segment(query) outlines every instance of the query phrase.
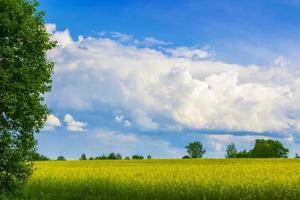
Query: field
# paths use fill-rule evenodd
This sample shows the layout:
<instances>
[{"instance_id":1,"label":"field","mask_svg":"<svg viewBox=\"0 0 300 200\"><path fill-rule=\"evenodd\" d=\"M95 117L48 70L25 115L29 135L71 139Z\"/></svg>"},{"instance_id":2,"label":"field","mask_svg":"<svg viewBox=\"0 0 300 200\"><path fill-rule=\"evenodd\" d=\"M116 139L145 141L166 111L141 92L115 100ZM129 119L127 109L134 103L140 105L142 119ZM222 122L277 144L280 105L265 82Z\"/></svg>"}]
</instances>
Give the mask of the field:
<instances>
[{"instance_id":1,"label":"field","mask_svg":"<svg viewBox=\"0 0 300 200\"><path fill-rule=\"evenodd\" d=\"M279 199L296 200L300 200L300 159L211 159L179 160L156 160L131 160L109 161L48 161L35 163L36 171L23 190L24 199L41 199L45 200L49 199L53 199L57 200L66 199L78 200L83 199L165 199L181 199L185 200L190 199L229 199L259 199L274 200Z\"/></svg>"}]
</instances>

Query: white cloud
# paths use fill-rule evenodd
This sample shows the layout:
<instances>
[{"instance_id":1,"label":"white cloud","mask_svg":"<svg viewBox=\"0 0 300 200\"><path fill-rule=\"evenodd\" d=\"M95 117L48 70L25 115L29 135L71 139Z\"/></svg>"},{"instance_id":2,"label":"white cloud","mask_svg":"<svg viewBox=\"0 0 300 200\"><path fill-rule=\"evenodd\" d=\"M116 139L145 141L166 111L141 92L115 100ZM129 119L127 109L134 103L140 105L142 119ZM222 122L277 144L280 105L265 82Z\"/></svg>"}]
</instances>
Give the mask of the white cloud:
<instances>
[{"instance_id":1,"label":"white cloud","mask_svg":"<svg viewBox=\"0 0 300 200\"><path fill-rule=\"evenodd\" d=\"M153 130L158 129L158 123L155 122L148 116L147 115L144 111L136 109L136 110L133 111L133 115L135 116L136 121L135 121L140 128L147 130Z\"/></svg>"},{"instance_id":2,"label":"white cloud","mask_svg":"<svg viewBox=\"0 0 300 200\"><path fill-rule=\"evenodd\" d=\"M124 115L119 115L119 114L114 117L114 118L117 123L119 123L123 122L124 118Z\"/></svg>"},{"instance_id":3,"label":"white cloud","mask_svg":"<svg viewBox=\"0 0 300 200\"><path fill-rule=\"evenodd\" d=\"M133 36L117 32L111 32L112 39L113 38L114 38L121 42L128 42L132 40L133 40Z\"/></svg>"},{"instance_id":4,"label":"white cloud","mask_svg":"<svg viewBox=\"0 0 300 200\"><path fill-rule=\"evenodd\" d=\"M210 56L209 52L205 50L197 48L179 47L175 48L169 48L164 51L170 54L175 57L181 58L194 59L202 59L206 58Z\"/></svg>"},{"instance_id":5,"label":"white cloud","mask_svg":"<svg viewBox=\"0 0 300 200\"><path fill-rule=\"evenodd\" d=\"M123 124L124 127L128 127L132 126L132 124L129 120L125 119L125 116L120 114L117 114L114 118L115 122Z\"/></svg>"},{"instance_id":6,"label":"white cloud","mask_svg":"<svg viewBox=\"0 0 300 200\"><path fill-rule=\"evenodd\" d=\"M49 34L53 34L56 30L56 24L50 23L49 23L45 25L45 27L47 31Z\"/></svg>"},{"instance_id":7,"label":"white cloud","mask_svg":"<svg viewBox=\"0 0 300 200\"><path fill-rule=\"evenodd\" d=\"M148 47L153 46L162 46L169 45L170 43L159 40L152 37L148 37L146 38L142 41L139 43L144 45L146 46L150 46Z\"/></svg>"},{"instance_id":8,"label":"white cloud","mask_svg":"<svg viewBox=\"0 0 300 200\"><path fill-rule=\"evenodd\" d=\"M82 122L74 120L73 116L69 114L66 114L64 118L64 122L68 123L67 124L67 130L73 132L82 132L86 130L84 129L87 125L87 123Z\"/></svg>"},{"instance_id":9,"label":"white cloud","mask_svg":"<svg viewBox=\"0 0 300 200\"><path fill-rule=\"evenodd\" d=\"M299 71L291 69L276 62L278 66L261 67L253 65L249 66L244 66L206 59L211 54L203 49L184 47L162 49L140 48L134 45L123 43L113 39L87 37L49 51L49 57L56 62L55 72L52 92L46 97L49 104L59 107L80 110L96 110L101 113L101 108L119 109L132 121L132 125L144 130L151 130L166 129L166 127L183 127L201 129L222 129L238 131L253 131L257 132L290 130L299 132L294 122L300 119L300 80ZM61 33L55 31L53 35Z\"/></svg>"},{"instance_id":10,"label":"white cloud","mask_svg":"<svg viewBox=\"0 0 300 200\"><path fill-rule=\"evenodd\" d=\"M52 114L48 115L46 122L43 129L45 131L51 131L55 130L56 127L60 127L61 126L61 122L60 122L59 118Z\"/></svg>"},{"instance_id":11,"label":"white cloud","mask_svg":"<svg viewBox=\"0 0 300 200\"><path fill-rule=\"evenodd\" d=\"M274 65L276 66L283 67L288 65L289 64L288 60L285 60L287 59L283 56L281 56L277 57L274 61Z\"/></svg>"},{"instance_id":12,"label":"white cloud","mask_svg":"<svg viewBox=\"0 0 300 200\"><path fill-rule=\"evenodd\" d=\"M57 45L60 47L64 47L73 42L72 38L71 38L69 30L67 29L63 31L56 31L56 25L54 24L48 23L50 24L46 24L45 26L48 33L51 34L51 40L56 41L57 41Z\"/></svg>"},{"instance_id":13,"label":"white cloud","mask_svg":"<svg viewBox=\"0 0 300 200\"><path fill-rule=\"evenodd\" d=\"M132 123L130 121L126 120L125 120L123 124L124 127L128 127L132 126Z\"/></svg>"}]
</instances>

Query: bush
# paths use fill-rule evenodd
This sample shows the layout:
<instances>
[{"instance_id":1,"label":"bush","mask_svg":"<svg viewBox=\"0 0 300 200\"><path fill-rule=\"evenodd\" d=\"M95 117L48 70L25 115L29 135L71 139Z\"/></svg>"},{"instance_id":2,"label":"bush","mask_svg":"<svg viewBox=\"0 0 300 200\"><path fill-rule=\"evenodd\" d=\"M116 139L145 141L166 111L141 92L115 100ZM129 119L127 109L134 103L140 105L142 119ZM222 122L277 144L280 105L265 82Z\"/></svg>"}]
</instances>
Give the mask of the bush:
<instances>
[{"instance_id":1,"label":"bush","mask_svg":"<svg viewBox=\"0 0 300 200\"><path fill-rule=\"evenodd\" d=\"M186 155L181 158L183 159L191 159L191 157L187 155Z\"/></svg>"}]
</instances>

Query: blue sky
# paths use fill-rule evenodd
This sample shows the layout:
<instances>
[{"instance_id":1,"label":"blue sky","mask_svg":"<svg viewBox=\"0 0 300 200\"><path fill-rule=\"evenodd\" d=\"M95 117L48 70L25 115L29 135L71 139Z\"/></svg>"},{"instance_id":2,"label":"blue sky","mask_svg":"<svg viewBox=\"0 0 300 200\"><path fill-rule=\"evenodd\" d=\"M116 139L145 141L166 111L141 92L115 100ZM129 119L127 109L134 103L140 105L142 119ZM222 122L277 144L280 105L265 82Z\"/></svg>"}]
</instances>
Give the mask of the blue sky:
<instances>
[{"instance_id":1,"label":"blue sky","mask_svg":"<svg viewBox=\"0 0 300 200\"><path fill-rule=\"evenodd\" d=\"M45 21L53 39L58 41L58 47L49 52L49 58L56 62L52 92L46 95L46 101L52 113L43 131L37 135L39 152L54 158L61 154L71 159L78 158L82 152L92 156L113 151L126 155L136 153L151 154L155 157L180 157L184 155L184 146L194 140L201 140L208 152L206 157L223 157L225 146L231 142L235 142L239 149L250 148L256 138L273 138L281 140L291 149L291 156L299 149L300 111L300 98L298 94L300 88L298 60L300 4L298 0L249 1L117 1L41 0L40 8L46 11Z\"/></svg>"}]
</instances>

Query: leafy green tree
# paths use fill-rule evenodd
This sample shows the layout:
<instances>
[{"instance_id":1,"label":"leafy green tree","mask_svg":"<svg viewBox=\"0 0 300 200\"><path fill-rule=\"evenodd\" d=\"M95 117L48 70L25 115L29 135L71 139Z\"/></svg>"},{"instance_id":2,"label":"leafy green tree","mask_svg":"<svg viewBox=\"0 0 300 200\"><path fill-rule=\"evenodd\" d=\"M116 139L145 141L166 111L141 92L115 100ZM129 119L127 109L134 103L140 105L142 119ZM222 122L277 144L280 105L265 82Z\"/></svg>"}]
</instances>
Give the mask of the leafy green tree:
<instances>
[{"instance_id":1,"label":"leafy green tree","mask_svg":"<svg viewBox=\"0 0 300 200\"><path fill-rule=\"evenodd\" d=\"M243 150L243 151L238 152L236 156L236 158L253 158L252 150L248 151L247 150Z\"/></svg>"},{"instance_id":2,"label":"leafy green tree","mask_svg":"<svg viewBox=\"0 0 300 200\"><path fill-rule=\"evenodd\" d=\"M267 140L263 139L258 139L255 141L255 145L252 151L253 157L258 158L287 158L289 150L285 147L278 141L270 139Z\"/></svg>"},{"instance_id":3,"label":"leafy green tree","mask_svg":"<svg viewBox=\"0 0 300 200\"><path fill-rule=\"evenodd\" d=\"M191 143L185 147L187 151L187 154L192 158L202 158L202 157L205 153L206 151L204 150L202 145L201 142L197 141Z\"/></svg>"},{"instance_id":4,"label":"leafy green tree","mask_svg":"<svg viewBox=\"0 0 300 200\"><path fill-rule=\"evenodd\" d=\"M39 132L47 118L48 112L47 106L43 102L43 94L51 90L51 78L54 64L47 59L47 51L55 46L55 42L50 41L50 37L45 28L43 18L44 12L37 10L38 3L34 0L0 0L0 193L8 193L12 192L28 178L32 172L32 164L27 161L35 150L36 141L34 137L34 133Z\"/></svg>"},{"instance_id":5,"label":"leafy green tree","mask_svg":"<svg viewBox=\"0 0 300 200\"><path fill-rule=\"evenodd\" d=\"M147 159L152 159L151 155L149 155L148 154Z\"/></svg>"},{"instance_id":6,"label":"leafy green tree","mask_svg":"<svg viewBox=\"0 0 300 200\"><path fill-rule=\"evenodd\" d=\"M66 158L63 156L58 156L57 159L57 161L66 161Z\"/></svg>"},{"instance_id":7,"label":"leafy green tree","mask_svg":"<svg viewBox=\"0 0 300 200\"><path fill-rule=\"evenodd\" d=\"M226 149L226 153L225 157L228 158L236 158L238 153L238 152L234 143L232 143L228 145Z\"/></svg>"},{"instance_id":8,"label":"leafy green tree","mask_svg":"<svg viewBox=\"0 0 300 200\"><path fill-rule=\"evenodd\" d=\"M90 157L89 160L94 160L94 158L92 157Z\"/></svg>"},{"instance_id":9,"label":"leafy green tree","mask_svg":"<svg viewBox=\"0 0 300 200\"><path fill-rule=\"evenodd\" d=\"M107 159L113 160L116 159L116 154L114 153L110 153L107 157Z\"/></svg>"},{"instance_id":10,"label":"leafy green tree","mask_svg":"<svg viewBox=\"0 0 300 200\"><path fill-rule=\"evenodd\" d=\"M116 154L116 159L121 160L122 159L122 155L119 153Z\"/></svg>"},{"instance_id":11,"label":"leafy green tree","mask_svg":"<svg viewBox=\"0 0 300 200\"><path fill-rule=\"evenodd\" d=\"M300 158L300 157L296 152L295 157L296 158Z\"/></svg>"},{"instance_id":12,"label":"leafy green tree","mask_svg":"<svg viewBox=\"0 0 300 200\"><path fill-rule=\"evenodd\" d=\"M108 159L106 155L104 154L101 156L99 156L95 157L95 160L104 160Z\"/></svg>"},{"instance_id":13,"label":"leafy green tree","mask_svg":"<svg viewBox=\"0 0 300 200\"><path fill-rule=\"evenodd\" d=\"M143 160L145 158L141 155L136 154L132 156L132 159L139 160Z\"/></svg>"},{"instance_id":14,"label":"leafy green tree","mask_svg":"<svg viewBox=\"0 0 300 200\"><path fill-rule=\"evenodd\" d=\"M43 155L36 152L33 152L31 156L29 156L28 160L31 161L47 161L51 159Z\"/></svg>"},{"instance_id":15,"label":"leafy green tree","mask_svg":"<svg viewBox=\"0 0 300 200\"><path fill-rule=\"evenodd\" d=\"M131 157L127 156L123 159L128 160L130 160L130 158Z\"/></svg>"},{"instance_id":16,"label":"leafy green tree","mask_svg":"<svg viewBox=\"0 0 300 200\"><path fill-rule=\"evenodd\" d=\"M78 159L81 160L87 160L86 154L82 154L80 158Z\"/></svg>"}]
</instances>

